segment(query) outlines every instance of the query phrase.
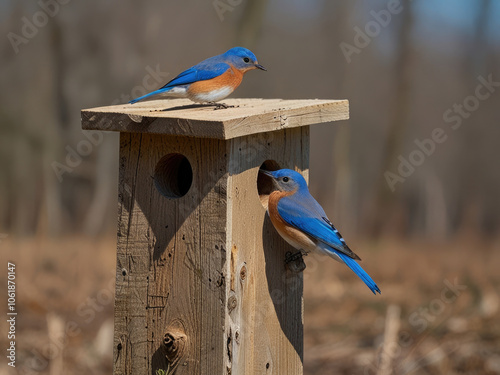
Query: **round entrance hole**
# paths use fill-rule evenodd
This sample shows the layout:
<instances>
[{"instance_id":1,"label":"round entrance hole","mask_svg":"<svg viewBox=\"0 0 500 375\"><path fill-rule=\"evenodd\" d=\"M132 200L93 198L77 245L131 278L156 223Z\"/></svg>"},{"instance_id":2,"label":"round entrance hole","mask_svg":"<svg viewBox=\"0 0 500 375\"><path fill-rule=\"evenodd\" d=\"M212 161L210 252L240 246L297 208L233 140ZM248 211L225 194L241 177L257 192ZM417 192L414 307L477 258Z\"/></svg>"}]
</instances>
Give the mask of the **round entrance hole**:
<instances>
[{"instance_id":1,"label":"round entrance hole","mask_svg":"<svg viewBox=\"0 0 500 375\"><path fill-rule=\"evenodd\" d=\"M155 188L164 196L168 198L179 198L187 194L191 186L193 178L193 174L191 166L188 160L184 155L177 153L172 153L164 156L160 159L155 168L154 177Z\"/></svg>"},{"instance_id":2,"label":"round entrance hole","mask_svg":"<svg viewBox=\"0 0 500 375\"><path fill-rule=\"evenodd\" d=\"M273 183L271 177L258 172L257 181L257 188L260 200L263 207L267 210L269 196L273 190ZM275 171L281 169L280 165L276 161L272 160L267 160L260 166L259 170Z\"/></svg>"}]
</instances>

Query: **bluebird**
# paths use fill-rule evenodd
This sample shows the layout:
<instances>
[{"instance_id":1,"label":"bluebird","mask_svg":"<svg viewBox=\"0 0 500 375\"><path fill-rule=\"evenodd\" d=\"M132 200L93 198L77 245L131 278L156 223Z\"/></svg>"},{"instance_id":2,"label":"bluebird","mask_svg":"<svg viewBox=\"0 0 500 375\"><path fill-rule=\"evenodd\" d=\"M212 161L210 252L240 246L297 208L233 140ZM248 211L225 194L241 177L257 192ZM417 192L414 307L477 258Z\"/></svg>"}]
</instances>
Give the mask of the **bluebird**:
<instances>
[{"instance_id":1,"label":"bluebird","mask_svg":"<svg viewBox=\"0 0 500 375\"><path fill-rule=\"evenodd\" d=\"M255 55L248 49L241 47L233 47L223 54L209 58L186 70L159 89L129 102L132 104L145 99L157 99L163 97L167 97L188 98L193 101L199 103L206 103L220 107L228 107L227 105L217 102L225 98L229 95L241 84L244 74L250 70L259 69L266 71L266 68L259 64Z\"/></svg>"},{"instance_id":2,"label":"bluebird","mask_svg":"<svg viewBox=\"0 0 500 375\"><path fill-rule=\"evenodd\" d=\"M306 181L301 174L289 169L282 169L275 171L266 171L261 169L260 172L272 179L273 185L273 190L269 196L268 207L268 214L277 232L292 246L302 252L308 253L314 251L327 255L338 261L347 265L369 288L374 294L382 292L372 279L360 266L357 262L360 258L349 248L339 232L328 218L324 210L309 192Z\"/></svg>"}]
</instances>

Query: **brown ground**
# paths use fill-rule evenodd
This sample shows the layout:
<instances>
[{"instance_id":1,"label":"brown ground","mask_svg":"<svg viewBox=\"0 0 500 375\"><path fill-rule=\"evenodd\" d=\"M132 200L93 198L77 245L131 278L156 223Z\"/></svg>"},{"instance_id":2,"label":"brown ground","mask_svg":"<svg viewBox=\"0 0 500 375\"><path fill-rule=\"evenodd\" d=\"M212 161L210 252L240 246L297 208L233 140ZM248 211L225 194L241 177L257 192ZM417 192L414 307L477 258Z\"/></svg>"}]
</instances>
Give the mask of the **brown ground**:
<instances>
[{"instance_id":1,"label":"brown ground","mask_svg":"<svg viewBox=\"0 0 500 375\"><path fill-rule=\"evenodd\" d=\"M476 240L458 239L452 243L427 243L392 241L350 243L363 260L362 265L382 289L382 295L374 296L350 270L331 260L312 256L306 257L305 286L305 347L304 366L306 374L500 374L500 278L498 271L500 264L500 243L481 243ZM6 269L0 273L0 285L6 285L7 260L16 261L17 303L17 372L1 363L0 374L112 374L111 352L115 253L114 239L94 241L78 238L59 240L36 239L17 241L7 238L0 243L0 266ZM1 318L1 348L7 348L7 321ZM5 287L1 288L0 301L6 301Z\"/></svg>"}]
</instances>

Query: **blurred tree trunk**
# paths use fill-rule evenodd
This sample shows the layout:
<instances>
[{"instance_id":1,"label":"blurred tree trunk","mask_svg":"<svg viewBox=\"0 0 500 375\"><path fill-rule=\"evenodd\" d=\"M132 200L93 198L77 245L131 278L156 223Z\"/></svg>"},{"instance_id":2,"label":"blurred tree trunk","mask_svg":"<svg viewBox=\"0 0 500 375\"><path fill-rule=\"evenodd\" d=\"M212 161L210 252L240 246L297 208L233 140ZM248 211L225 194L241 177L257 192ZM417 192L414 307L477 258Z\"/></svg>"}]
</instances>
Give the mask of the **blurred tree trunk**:
<instances>
[{"instance_id":1,"label":"blurred tree trunk","mask_svg":"<svg viewBox=\"0 0 500 375\"><path fill-rule=\"evenodd\" d=\"M62 26L58 17L54 17L48 24L49 32L49 45L52 65L51 70L51 82L53 86L51 90L52 95L47 103L52 112L51 116L54 122L52 126L47 128L44 134L43 158L44 162L43 175L43 195L44 210L41 211L42 217L40 218L43 229L47 231L50 235L60 235L66 228L62 228L63 222L62 185L57 179L51 164L59 155L59 151L64 151L63 142L68 139L69 118L68 109L68 104L64 90L64 84L66 77L66 68L64 55ZM43 221L45 216L46 222Z\"/></svg>"},{"instance_id":2,"label":"blurred tree trunk","mask_svg":"<svg viewBox=\"0 0 500 375\"><path fill-rule=\"evenodd\" d=\"M334 128L323 128L324 136L328 139L332 139L333 145L331 155L324 155L330 158L320 170L327 171L319 176L319 186L327 187L332 180L331 176L333 175L334 188L333 193L330 189L324 188L320 190L318 196L321 202L327 202L332 198L333 212L335 219L344 228L348 229L347 233L356 231L355 224L357 211L353 201L353 172L350 156L351 143L350 134L350 128L347 123ZM346 0L336 1L326 1L323 6L323 12L322 33L328 35L325 48L329 53L326 57L334 72L332 85L335 98L345 98L346 86L348 71L344 55L340 52L339 45L346 40L345 30L349 30L348 23L352 9L356 3ZM313 129L312 131L322 131Z\"/></svg>"},{"instance_id":3,"label":"blurred tree trunk","mask_svg":"<svg viewBox=\"0 0 500 375\"><path fill-rule=\"evenodd\" d=\"M486 216L491 204L482 204L483 196L481 180L485 181L481 169L477 168L478 159L473 159L469 153L463 150L481 150L481 137L477 132L477 128L473 126L466 126L473 121L478 121L479 111L471 114L470 119L466 119L459 131L459 141L461 146L456 157L461 166L458 170L459 192L460 197L458 211L460 217L458 230L462 231L478 233L482 230L481 226L482 218ZM477 5L477 16L475 22L473 39L469 41L464 52L463 75L463 80L466 91L464 96L473 95L478 84L478 76L487 77L491 72L487 66L489 49L487 32L488 28L488 21L492 12L492 0L478 0ZM484 101L481 106L485 105Z\"/></svg>"},{"instance_id":4,"label":"blurred tree trunk","mask_svg":"<svg viewBox=\"0 0 500 375\"><path fill-rule=\"evenodd\" d=\"M478 13L475 24L474 36L472 41L469 45L468 51L466 54L466 61L465 76L468 81L468 88L474 90L477 84L477 76L485 72L487 65L487 60L489 51L488 46L488 39L487 35L488 23L490 16L492 13L492 0L479 0L477 4L478 8Z\"/></svg>"},{"instance_id":5,"label":"blurred tree trunk","mask_svg":"<svg viewBox=\"0 0 500 375\"><path fill-rule=\"evenodd\" d=\"M237 44L251 49L254 48L259 37L266 11L268 0L250 0L245 2L245 7L242 13L238 26L236 34L236 42Z\"/></svg>"},{"instance_id":6,"label":"blurred tree trunk","mask_svg":"<svg viewBox=\"0 0 500 375\"><path fill-rule=\"evenodd\" d=\"M399 184L394 192L390 191L384 172L389 171L396 173L399 162L398 157L403 149L404 139L411 106L411 82L412 74L411 69L412 59L412 45L411 41L414 19L411 0L406 0L401 2L403 9L400 15L400 28L393 31L397 34L396 51L396 58L394 68L394 93L393 106L387 130L386 144L383 151L378 183L375 187L375 194L373 202L369 209L367 228L370 236L379 236L383 230L388 229L393 230L399 226L400 218L397 213L403 209L400 194L401 185Z\"/></svg>"}]
</instances>

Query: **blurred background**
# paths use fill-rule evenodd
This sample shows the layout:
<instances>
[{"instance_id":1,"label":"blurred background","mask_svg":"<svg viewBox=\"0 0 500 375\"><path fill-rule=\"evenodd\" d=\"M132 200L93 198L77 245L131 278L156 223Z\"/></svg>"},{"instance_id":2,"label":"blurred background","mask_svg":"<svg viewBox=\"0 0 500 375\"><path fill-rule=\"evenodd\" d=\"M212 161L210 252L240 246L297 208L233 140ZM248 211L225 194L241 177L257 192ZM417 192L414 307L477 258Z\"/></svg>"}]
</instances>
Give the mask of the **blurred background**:
<instances>
[{"instance_id":1,"label":"blurred background","mask_svg":"<svg viewBox=\"0 0 500 375\"><path fill-rule=\"evenodd\" d=\"M118 154L118 134L91 137L81 131L80 109L126 102L158 87L193 64L238 45L250 48L269 72L250 72L233 97L350 99L351 120L311 127L310 188L353 249L363 258L363 266L383 291L375 298L347 268L309 256L305 273L305 374L500 374L499 250L500 192L500 1L488 0L359 0L353 1L299 0L118 1L0 0L1 33L0 54L2 65L0 101L0 249L2 285L6 285L8 259L17 263L18 312L16 369L1 365L0 374L111 374ZM7 323L2 318L0 343L7 348ZM0 297L6 301L5 287Z\"/></svg>"}]
</instances>

